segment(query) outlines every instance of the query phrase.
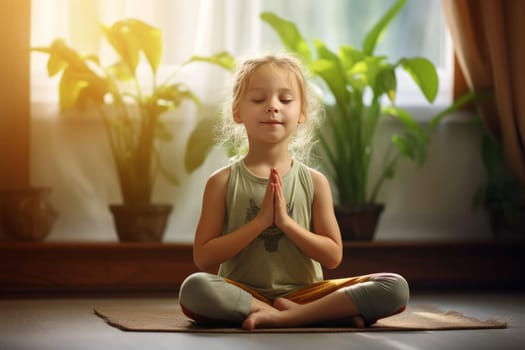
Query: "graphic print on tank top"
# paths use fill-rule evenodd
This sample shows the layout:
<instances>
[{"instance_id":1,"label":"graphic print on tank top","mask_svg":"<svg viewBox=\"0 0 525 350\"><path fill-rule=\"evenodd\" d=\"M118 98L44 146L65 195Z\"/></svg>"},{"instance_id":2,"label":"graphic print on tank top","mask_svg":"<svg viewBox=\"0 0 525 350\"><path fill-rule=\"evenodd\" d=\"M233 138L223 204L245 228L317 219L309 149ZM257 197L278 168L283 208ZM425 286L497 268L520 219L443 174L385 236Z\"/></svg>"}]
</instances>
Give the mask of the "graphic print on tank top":
<instances>
[{"instance_id":1,"label":"graphic print on tank top","mask_svg":"<svg viewBox=\"0 0 525 350\"><path fill-rule=\"evenodd\" d=\"M275 252L278 250L278 246L279 240L285 235L282 231L274 225L269 227L258 236L258 239L262 239L264 242L266 252ZM250 206L246 210L246 218L245 223L247 223L255 218L258 213L260 208L253 199L249 199ZM292 216L293 210L293 203L287 203L287 212L289 216Z\"/></svg>"}]
</instances>

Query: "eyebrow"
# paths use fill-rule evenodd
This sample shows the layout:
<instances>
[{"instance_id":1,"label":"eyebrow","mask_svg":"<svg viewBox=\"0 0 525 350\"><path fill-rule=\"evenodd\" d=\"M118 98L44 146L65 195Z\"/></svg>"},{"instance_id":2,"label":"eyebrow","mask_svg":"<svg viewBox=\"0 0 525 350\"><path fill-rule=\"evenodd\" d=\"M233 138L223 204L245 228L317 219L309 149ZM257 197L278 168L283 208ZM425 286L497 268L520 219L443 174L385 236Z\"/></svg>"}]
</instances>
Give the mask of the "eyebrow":
<instances>
[{"instance_id":1,"label":"eyebrow","mask_svg":"<svg viewBox=\"0 0 525 350\"><path fill-rule=\"evenodd\" d=\"M287 88L282 88L277 90L279 91L277 92L281 93L285 92L286 93L292 93L294 92L293 89ZM266 89L262 87L253 87L251 88L250 88L246 91L265 91Z\"/></svg>"}]
</instances>

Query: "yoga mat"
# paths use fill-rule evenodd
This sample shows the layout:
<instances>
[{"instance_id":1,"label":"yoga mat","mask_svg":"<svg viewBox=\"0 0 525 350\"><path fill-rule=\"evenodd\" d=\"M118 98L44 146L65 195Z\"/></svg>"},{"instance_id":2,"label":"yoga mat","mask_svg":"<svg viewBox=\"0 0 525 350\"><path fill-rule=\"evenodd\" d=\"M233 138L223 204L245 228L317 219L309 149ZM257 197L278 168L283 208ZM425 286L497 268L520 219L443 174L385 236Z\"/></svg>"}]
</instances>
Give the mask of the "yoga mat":
<instances>
[{"instance_id":1,"label":"yoga mat","mask_svg":"<svg viewBox=\"0 0 525 350\"><path fill-rule=\"evenodd\" d=\"M105 307L94 308L95 314L101 317L110 325L125 331L171 332L214 333L294 333L309 332L355 332L441 330L488 329L506 328L508 323L497 320L487 320L483 321L467 316L455 311L448 311L444 312L433 306L409 306L403 313L382 319L373 325L364 329L336 326L312 326L292 328L282 328L260 329L248 331L233 327L199 326L195 324L183 314L178 306L168 307L143 307L131 306Z\"/></svg>"}]
</instances>

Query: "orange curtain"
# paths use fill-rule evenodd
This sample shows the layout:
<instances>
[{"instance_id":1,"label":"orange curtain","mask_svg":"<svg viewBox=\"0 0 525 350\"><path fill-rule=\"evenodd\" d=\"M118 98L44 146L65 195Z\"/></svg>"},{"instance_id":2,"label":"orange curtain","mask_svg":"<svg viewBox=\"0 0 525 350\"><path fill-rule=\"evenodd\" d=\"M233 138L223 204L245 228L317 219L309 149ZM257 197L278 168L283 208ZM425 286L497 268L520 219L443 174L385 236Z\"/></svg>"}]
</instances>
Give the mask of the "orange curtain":
<instances>
[{"instance_id":1,"label":"orange curtain","mask_svg":"<svg viewBox=\"0 0 525 350\"><path fill-rule=\"evenodd\" d=\"M0 190L7 189L25 188L30 185L30 106L29 101L30 97L29 88L30 79L29 72L29 55L28 51L30 35L29 31L30 5L30 0L23 0L19 1L4 1L0 3L0 33L2 33L2 52L0 60L0 107Z\"/></svg>"},{"instance_id":2,"label":"orange curtain","mask_svg":"<svg viewBox=\"0 0 525 350\"><path fill-rule=\"evenodd\" d=\"M445 16L454 44L458 61L468 87L475 90L488 88L493 91L491 97L478 104L480 115L486 127L502 145L510 168L525 186L525 37L525 1L521 0L441 0Z\"/></svg>"}]
</instances>

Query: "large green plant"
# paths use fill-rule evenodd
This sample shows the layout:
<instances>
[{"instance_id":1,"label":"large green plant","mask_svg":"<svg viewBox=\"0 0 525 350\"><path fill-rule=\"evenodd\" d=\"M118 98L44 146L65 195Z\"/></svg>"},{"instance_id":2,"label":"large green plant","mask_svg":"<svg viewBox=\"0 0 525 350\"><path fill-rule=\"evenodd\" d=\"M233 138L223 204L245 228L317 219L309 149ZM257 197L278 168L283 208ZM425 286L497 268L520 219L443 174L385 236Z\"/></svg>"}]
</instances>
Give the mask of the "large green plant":
<instances>
[{"instance_id":1,"label":"large green plant","mask_svg":"<svg viewBox=\"0 0 525 350\"><path fill-rule=\"evenodd\" d=\"M97 55L82 55L73 48L65 44L62 39L57 39L48 47L35 48L32 50L49 54L47 66L49 76L61 75L59 86L59 98L61 110L90 106L95 107L103 118L105 124L117 170L120 187L124 203L129 204L150 204L155 177L160 173L164 175L173 183L178 183L177 177L166 170L160 161L160 149L172 140L172 135L163 119L163 114L167 111L179 107L184 101L189 100L199 103L197 96L183 83L173 81L173 75L165 81L159 83L158 74L163 52L163 42L161 31L157 28L137 19L125 19L103 28L105 38L117 54L118 60L105 66ZM231 70L233 66L233 59L229 54L222 52L210 57L193 57L183 64L199 61L209 62ZM142 81L137 71L140 63L146 60L150 74L147 81ZM192 137L186 148L198 156L200 139Z\"/></svg>"},{"instance_id":2,"label":"large green plant","mask_svg":"<svg viewBox=\"0 0 525 350\"><path fill-rule=\"evenodd\" d=\"M482 161L486 175L486 180L479 188L475 194L473 201L474 207L478 208L482 207L488 211L494 233L511 234L520 234L515 237L523 237L525 226L525 220L522 215L525 211L525 187L520 183L512 172L507 164L502 146L487 130L483 125L481 125L480 152Z\"/></svg>"},{"instance_id":3,"label":"large green plant","mask_svg":"<svg viewBox=\"0 0 525 350\"><path fill-rule=\"evenodd\" d=\"M401 157L407 157L420 165L426 158L426 147L429 141L429 131L421 127L407 111L395 105L397 82L396 71L398 67L408 72L428 101L433 102L438 92L438 78L435 67L428 59L421 57L406 57L390 63L387 56L374 54L377 43L388 26L405 4L407 0L398 0L382 17L367 34L360 49L347 45L340 46L338 52L333 52L320 40L313 40L313 50L311 44L307 42L293 22L284 19L271 12L262 13L261 18L275 30L286 48L297 55L314 75L322 80L332 95L335 105L327 107L328 116L325 130L319 134L320 143L325 154L326 170L337 189L339 204L348 206L357 204L374 203L381 187L386 179L393 177L397 163ZM397 118L403 126L403 132L392 136L390 146L384 157L383 164L379 175L369 190L369 175L371 160L374 153L374 138L380 117L389 116ZM435 117L432 127L446 114L457 108L473 97L469 94ZM391 103L384 104L385 95Z\"/></svg>"}]
</instances>

